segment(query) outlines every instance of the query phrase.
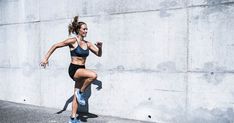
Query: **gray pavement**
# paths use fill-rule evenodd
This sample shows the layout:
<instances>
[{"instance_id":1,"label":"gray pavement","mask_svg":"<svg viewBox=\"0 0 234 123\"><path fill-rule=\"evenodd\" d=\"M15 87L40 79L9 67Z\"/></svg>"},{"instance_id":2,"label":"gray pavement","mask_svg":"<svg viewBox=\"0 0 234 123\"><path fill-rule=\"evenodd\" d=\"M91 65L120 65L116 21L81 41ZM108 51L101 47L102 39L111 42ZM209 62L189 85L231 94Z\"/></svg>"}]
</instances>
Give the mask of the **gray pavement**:
<instances>
[{"instance_id":1,"label":"gray pavement","mask_svg":"<svg viewBox=\"0 0 234 123\"><path fill-rule=\"evenodd\" d=\"M43 107L28 105L5 101L0 100L0 123L67 123L70 115L70 111L63 111L62 113L58 114L56 113L61 110ZM147 122L132 120L119 118L113 117L103 116L95 114L89 113L79 113L81 121L85 123L147 123Z\"/></svg>"}]
</instances>

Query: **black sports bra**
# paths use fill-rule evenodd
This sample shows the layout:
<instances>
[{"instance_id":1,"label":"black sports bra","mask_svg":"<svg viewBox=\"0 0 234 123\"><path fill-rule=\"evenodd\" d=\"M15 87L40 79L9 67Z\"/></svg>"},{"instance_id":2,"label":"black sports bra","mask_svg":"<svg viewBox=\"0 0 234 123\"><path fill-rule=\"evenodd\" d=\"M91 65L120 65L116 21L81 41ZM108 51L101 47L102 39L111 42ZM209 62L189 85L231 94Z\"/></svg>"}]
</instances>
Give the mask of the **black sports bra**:
<instances>
[{"instance_id":1,"label":"black sports bra","mask_svg":"<svg viewBox=\"0 0 234 123\"><path fill-rule=\"evenodd\" d=\"M89 49L88 48L85 50L79 46L79 42L78 45L75 49L70 51L71 56L85 57L87 57L89 54ZM76 38L78 41L77 37Z\"/></svg>"}]
</instances>

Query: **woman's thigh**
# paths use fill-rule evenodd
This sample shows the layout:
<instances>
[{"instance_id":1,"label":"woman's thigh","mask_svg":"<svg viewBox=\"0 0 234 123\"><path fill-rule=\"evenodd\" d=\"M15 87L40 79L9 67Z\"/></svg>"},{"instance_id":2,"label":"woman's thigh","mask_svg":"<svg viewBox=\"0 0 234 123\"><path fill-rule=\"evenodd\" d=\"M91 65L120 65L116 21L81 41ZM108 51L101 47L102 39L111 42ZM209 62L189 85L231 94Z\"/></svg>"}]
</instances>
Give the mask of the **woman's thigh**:
<instances>
[{"instance_id":1,"label":"woman's thigh","mask_svg":"<svg viewBox=\"0 0 234 123\"><path fill-rule=\"evenodd\" d=\"M87 69L79 69L75 72L74 77L74 79L82 80L88 78L96 78L97 76L97 75L94 71Z\"/></svg>"},{"instance_id":2,"label":"woman's thigh","mask_svg":"<svg viewBox=\"0 0 234 123\"><path fill-rule=\"evenodd\" d=\"M82 85L83 87L84 81L88 78L97 78L97 75L94 71L86 69L79 69L75 72L74 79L76 81L75 86L75 88L77 88L81 89Z\"/></svg>"}]
</instances>

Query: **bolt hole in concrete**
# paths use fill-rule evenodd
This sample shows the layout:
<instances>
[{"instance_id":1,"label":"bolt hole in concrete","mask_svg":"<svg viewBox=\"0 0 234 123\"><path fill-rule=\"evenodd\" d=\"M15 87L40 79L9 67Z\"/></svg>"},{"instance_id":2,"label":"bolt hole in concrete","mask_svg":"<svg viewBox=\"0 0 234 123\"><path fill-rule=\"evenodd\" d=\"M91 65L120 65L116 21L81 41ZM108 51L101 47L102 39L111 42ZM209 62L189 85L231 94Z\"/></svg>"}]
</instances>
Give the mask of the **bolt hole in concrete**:
<instances>
[{"instance_id":1,"label":"bolt hole in concrete","mask_svg":"<svg viewBox=\"0 0 234 123\"><path fill-rule=\"evenodd\" d=\"M26 101L26 99L22 100L25 101Z\"/></svg>"},{"instance_id":2,"label":"bolt hole in concrete","mask_svg":"<svg viewBox=\"0 0 234 123\"><path fill-rule=\"evenodd\" d=\"M151 115L148 115L148 118L151 118Z\"/></svg>"},{"instance_id":3,"label":"bolt hole in concrete","mask_svg":"<svg viewBox=\"0 0 234 123\"><path fill-rule=\"evenodd\" d=\"M212 75L215 73L213 72L209 73Z\"/></svg>"}]
</instances>

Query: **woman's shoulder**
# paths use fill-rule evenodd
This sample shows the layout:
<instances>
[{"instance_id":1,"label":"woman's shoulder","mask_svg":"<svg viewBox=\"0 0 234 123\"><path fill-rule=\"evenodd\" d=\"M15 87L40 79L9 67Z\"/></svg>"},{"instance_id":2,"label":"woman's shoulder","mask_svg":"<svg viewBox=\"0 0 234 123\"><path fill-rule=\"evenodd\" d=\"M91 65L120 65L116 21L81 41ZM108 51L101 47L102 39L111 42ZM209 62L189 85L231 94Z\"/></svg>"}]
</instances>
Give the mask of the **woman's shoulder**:
<instances>
[{"instance_id":1,"label":"woman's shoulder","mask_svg":"<svg viewBox=\"0 0 234 123\"><path fill-rule=\"evenodd\" d=\"M64 42L69 45L73 45L76 41L76 38L72 37L68 37L70 38L67 38Z\"/></svg>"},{"instance_id":2,"label":"woman's shoulder","mask_svg":"<svg viewBox=\"0 0 234 123\"><path fill-rule=\"evenodd\" d=\"M77 40L76 35L72 34L70 35L68 35L68 39L71 40L69 39L73 40Z\"/></svg>"},{"instance_id":3,"label":"woman's shoulder","mask_svg":"<svg viewBox=\"0 0 234 123\"><path fill-rule=\"evenodd\" d=\"M76 40L76 37L69 37L66 39L72 42L76 42L77 38Z\"/></svg>"},{"instance_id":4,"label":"woman's shoulder","mask_svg":"<svg viewBox=\"0 0 234 123\"><path fill-rule=\"evenodd\" d=\"M90 41L84 40L84 41L88 46L92 45L92 42Z\"/></svg>"}]
</instances>

